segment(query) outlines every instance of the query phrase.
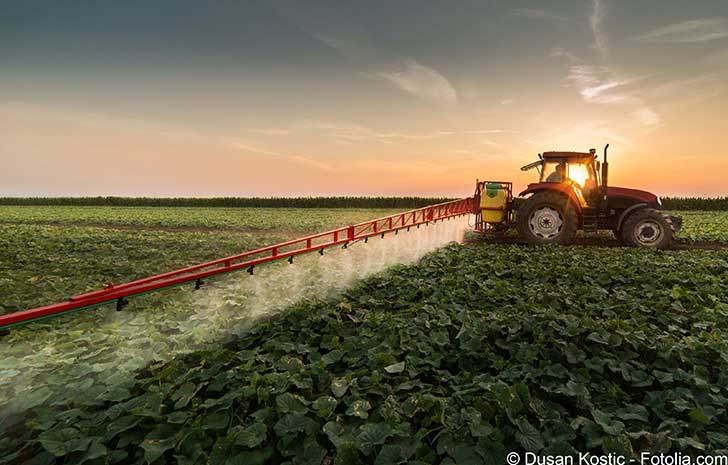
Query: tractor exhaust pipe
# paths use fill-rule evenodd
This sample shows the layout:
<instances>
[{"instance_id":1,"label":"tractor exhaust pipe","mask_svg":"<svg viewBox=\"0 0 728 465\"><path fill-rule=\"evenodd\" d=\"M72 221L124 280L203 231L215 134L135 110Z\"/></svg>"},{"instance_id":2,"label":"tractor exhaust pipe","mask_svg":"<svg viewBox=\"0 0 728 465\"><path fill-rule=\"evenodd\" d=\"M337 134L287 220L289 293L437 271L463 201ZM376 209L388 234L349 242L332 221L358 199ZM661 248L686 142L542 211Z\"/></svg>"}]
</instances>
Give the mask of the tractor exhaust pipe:
<instances>
[{"instance_id":1,"label":"tractor exhaust pipe","mask_svg":"<svg viewBox=\"0 0 728 465\"><path fill-rule=\"evenodd\" d=\"M601 179L602 181L602 196L603 204L606 205L607 198L608 176L608 162L607 153L609 145L608 143L604 148L604 157L602 167Z\"/></svg>"}]
</instances>

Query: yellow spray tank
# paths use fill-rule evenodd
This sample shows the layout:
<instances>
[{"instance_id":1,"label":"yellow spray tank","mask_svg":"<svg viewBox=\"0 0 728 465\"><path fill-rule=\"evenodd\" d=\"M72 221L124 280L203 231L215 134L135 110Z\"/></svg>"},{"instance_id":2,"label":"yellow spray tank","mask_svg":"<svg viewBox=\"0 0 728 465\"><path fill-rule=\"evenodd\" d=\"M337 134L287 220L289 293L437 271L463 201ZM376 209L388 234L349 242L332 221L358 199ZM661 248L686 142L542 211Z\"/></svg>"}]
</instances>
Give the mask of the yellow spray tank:
<instances>
[{"instance_id":1,"label":"yellow spray tank","mask_svg":"<svg viewBox=\"0 0 728 465\"><path fill-rule=\"evenodd\" d=\"M510 199L510 191L509 187L500 183L489 182L485 184L485 189L481 190L480 204L480 209L483 223L500 223L506 220L508 207L508 203Z\"/></svg>"},{"instance_id":2,"label":"yellow spray tank","mask_svg":"<svg viewBox=\"0 0 728 465\"><path fill-rule=\"evenodd\" d=\"M475 231L483 233L490 232L497 234L502 234L510 227L513 222L513 213L512 209L513 199L513 187L512 182L506 181L483 181L477 180L474 198L477 203L474 205L476 214L474 227Z\"/></svg>"}]
</instances>

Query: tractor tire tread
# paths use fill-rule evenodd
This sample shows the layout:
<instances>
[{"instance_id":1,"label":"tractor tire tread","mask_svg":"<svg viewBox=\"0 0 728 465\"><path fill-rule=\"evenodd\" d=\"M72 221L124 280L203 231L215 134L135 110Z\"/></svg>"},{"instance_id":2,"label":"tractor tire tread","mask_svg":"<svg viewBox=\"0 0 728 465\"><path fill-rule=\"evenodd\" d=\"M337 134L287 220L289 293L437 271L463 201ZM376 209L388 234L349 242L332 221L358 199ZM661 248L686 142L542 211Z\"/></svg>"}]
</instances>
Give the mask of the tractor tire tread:
<instances>
[{"instance_id":1,"label":"tractor tire tread","mask_svg":"<svg viewBox=\"0 0 728 465\"><path fill-rule=\"evenodd\" d=\"M576 212L571 200L563 194L555 192L538 192L524 201L520 207L516 216L516 224L519 235L529 243L539 245L552 244L569 245L573 243L578 229L579 220L579 216ZM556 207L560 212L564 218L564 224L562 228L562 233L554 239L550 240L545 240L534 236L530 231L529 220L531 212L536 207L541 205L550 205Z\"/></svg>"},{"instance_id":2,"label":"tractor tire tread","mask_svg":"<svg viewBox=\"0 0 728 465\"><path fill-rule=\"evenodd\" d=\"M657 219L662 220L668 228L663 238L654 246L649 246L650 248L663 249L667 249L672 245L676 231L670 216L660 210L653 208L646 207L635 210L625 220L621 229L621 235L624 242L628 245L635 247L642 246L634 238L632 232L639 221L645 218L650 217Z\"/></svg>"}]
</instances>

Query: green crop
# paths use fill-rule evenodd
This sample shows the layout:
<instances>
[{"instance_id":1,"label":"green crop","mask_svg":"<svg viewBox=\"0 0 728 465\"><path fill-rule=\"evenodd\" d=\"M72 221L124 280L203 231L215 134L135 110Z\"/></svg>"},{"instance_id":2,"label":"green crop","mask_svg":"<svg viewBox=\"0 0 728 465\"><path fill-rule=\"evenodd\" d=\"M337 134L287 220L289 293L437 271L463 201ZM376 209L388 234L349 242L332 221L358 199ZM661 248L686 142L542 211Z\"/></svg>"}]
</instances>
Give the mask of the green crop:
<instances>
[{"instance_id":1,"label":"green crop","mask_svg":"<svg viewBox=\"0 0 728 465\"><path fill-rule=\"evenodd\" d=\"M728 211L682 211L674 213L683 217L683 225L682 229L677 238L691 242L719 242L728 243Z\"/></svg>"},{"instance_id":2,"label":"green crop","mask_svg":"<svg viewBox=\"0 0 728 465\"><path fill-rule=\"evenodd\" d=\"M728 447L728 338L728 252L509 246L451 245L427 256L416 266L400 266L363 281L334 299L301 303L242 332L220 347L196 351L148 366L132 377L122 376L83 387L88 374L79 372L72 385L85 394L73 400L39 384L21 399L27 409L8 413L0 453L7 462L64 463L181 463L430 464L503 463L506 452L515 450L554 454L614 452L630 456L639 451L725 454ZM71 347L49 352L48 364L65 354Z\"/></svg>"},{"instance_id":3,"label":"green crop","mask_svg":"<svg viewBox=\"0 0 728 465\"><path fill-rule=\"evenodd\" d=\"M172 233L156 231L123 231L84 227L64 228L29 225L0 225L0 314L23 310L64 300L73 295L102 288L109 282L120 283L231 255L289 239L290 235L272 232L264 234L238 233L234 234Z\"/></svg>"},{"instance_id":4,"label":"green crop","mask_svg":"<svg viewBox=\"0 0 728 465\"><path fill-rule=\"evenodd\" d=\"M96 226L122 226L148 228L224 229L250 231L282 231L306 233L316 233L396 213L401 210L353 209L329 209L255 208L199 208L177 207L93 207L57 206L0 206L0 223L47 224L70 224Z\"/></svg>"}]
</instances>

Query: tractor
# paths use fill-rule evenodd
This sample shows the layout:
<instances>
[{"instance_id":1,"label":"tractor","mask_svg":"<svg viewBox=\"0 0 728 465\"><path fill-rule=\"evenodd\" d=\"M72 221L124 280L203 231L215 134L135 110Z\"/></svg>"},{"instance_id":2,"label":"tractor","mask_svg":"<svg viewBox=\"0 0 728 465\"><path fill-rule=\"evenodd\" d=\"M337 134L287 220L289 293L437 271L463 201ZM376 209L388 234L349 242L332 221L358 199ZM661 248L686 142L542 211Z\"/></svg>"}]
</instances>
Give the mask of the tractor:
<instances>
[{"instance_id":1,"label":"tractor","mask_svg":"<svg viewBox=\"0 0 728 465\"><path fill-rule=\"evenodd\" d=\"M476 181L475 200L479 208L476 218L475 230L479 232L500 234L514 225L524 241L534 244L558 244L567 245L573 243L578 230L589 232L611 230L617 238L632 246L664 249L670 246L676 233L681 227L682 219L663 212L660 200L656 195L642 190L608 186L607 144L604 149L603 163L598 161L595 148L585 152L550 151L539 154L539 160L522 167L523 172L536 169L539 175L538 182L529 184L519 195L522 201L517 211L513 211L512 182Z\"/></svg>"}]
</instances>

